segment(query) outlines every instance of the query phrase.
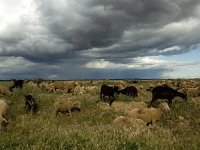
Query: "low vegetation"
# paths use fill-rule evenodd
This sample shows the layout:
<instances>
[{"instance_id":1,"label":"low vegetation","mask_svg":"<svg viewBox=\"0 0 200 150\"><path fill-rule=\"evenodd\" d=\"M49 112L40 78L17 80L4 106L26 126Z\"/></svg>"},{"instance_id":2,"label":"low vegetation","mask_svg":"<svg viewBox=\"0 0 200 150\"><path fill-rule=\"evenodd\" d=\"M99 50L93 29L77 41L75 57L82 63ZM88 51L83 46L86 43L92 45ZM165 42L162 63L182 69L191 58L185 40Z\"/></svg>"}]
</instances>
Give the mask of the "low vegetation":
<instances>
[{"instance_id":1,"label":"low vegetation","mask_svg":"<svg viewBox=\"0 0 200 150\"><path fill-rule=\"evenodd\" d=\"M145 150L164 149L174 149L195 150L199 149L200 145L199 134L200 136L200 97L190 98L185 102L178 97L173 100L173 104L170 112L165 113L161 116L160 120L153 125L147 126L134 126L136 127L117 126L113 125L113 121L116 117L125 115L125 112L130 110L130 106L138 108L148 106L145 104L151 102L151 92L146 90L152 85L156 86L161 82L169 83L169 80L140 80L132 82L131 80L124 81L129 85L135 86L138 90L138 97L133 98L121 95L115 95L115 100L111 106L106 102L100 102L100 88L103 83L110 85L116 85L120 82L116 80L103 80L94 82L84 81L77 81L85 86L87 85L96 86L97 89L85 92L85 94L79 94L69 93L64 90L58 90L55 92L48 92L48 91L38 87L31 87L25 84L21 90L17 88L13 90L13 94L5 97L9 101L8 120L8 125L0 131L0 149L6 150L15 149L25 150L30 149L62 150L64 149L69 150L73 149L88 150L135 150L140 149ZM55 116L54 103L58 97L65 97L71 100L77 100L81 102L81 111L72 112L71 118L68 114L62 113ZM25 100L24 96L29 94L33 95L38 104L38 110L35 114L24 110ZM0 85L10 88L12 81L1 81ZM200 83L199 79L186 82L194 82ZM157 100L155 106L159 106L160 100ZM181 80L175 80L172 82L185 82Z\"/></svg>"}]
</instances>

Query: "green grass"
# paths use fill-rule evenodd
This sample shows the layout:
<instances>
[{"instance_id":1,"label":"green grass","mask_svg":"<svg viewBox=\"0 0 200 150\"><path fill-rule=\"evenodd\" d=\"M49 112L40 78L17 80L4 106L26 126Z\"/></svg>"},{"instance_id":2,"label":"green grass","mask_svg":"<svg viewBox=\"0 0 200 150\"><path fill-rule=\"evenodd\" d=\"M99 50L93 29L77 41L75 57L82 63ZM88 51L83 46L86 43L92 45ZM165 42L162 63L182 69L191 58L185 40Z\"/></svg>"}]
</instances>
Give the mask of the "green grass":
<instances>
[{"instance_id":1,"label":"green grass","mask_svg":"<svg viewBox=\"0 0 200 150\"><path fill-rule=\"evenodd\" d=\"M16 89L10 98L9 98L13 103L10 107L8 114L9 122L8 126L3 130L0 131L0 149L7 150L28 150L26 149L35 150L47 150L64 149L69 150L73 149L82 150L135 150L174 149L194 150L200 148L200 141L199 137L200 133L200 105L197 105L191 102L190 99L186 102L181 102L179 98L175 98L171 112L163 114L160 121L153 127L137 127L130 128L113 126L112 122L116 116L123 115L123 112L117 111L113 109L101 109L99 106L99 93L96 91L82 95L67 94L66 97L81 101L81 112L72 112L72 118L65 114L60 114L55 118L53 105L56 98L62 95L64 93L48 93L38 88L34 89L26 86L22 90ZM144 86L144 90L139 92L139 97L133 99L122 96L118 96L115 102L122 102L127 103L131 101L143 101L147 102L151 100L151 93L145 90L150 84L157 85L159 81L140 81L136 84L129 83L137 87ZM39 110L36 114L26 113L24 110L24 94L33 94L39 105ZM99 88L102 83L117 85L117 81L104 80L95 83ZM11 82L1 82L0 84L7 86L11 86Z\"/></svg>"}]
</instances>

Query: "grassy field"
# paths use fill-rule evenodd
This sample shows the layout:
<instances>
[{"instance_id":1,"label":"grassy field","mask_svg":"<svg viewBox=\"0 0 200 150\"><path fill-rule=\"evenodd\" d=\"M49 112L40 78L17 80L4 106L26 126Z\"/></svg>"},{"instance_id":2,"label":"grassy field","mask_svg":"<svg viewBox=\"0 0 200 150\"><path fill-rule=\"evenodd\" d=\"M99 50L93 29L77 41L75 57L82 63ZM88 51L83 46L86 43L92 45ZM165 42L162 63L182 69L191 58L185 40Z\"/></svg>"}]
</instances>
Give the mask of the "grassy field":
<instances>
[{"instance_id":1,"label":"grassy field","mask_svg":"<svg viewBox=\"0 0 200 150\"><path fill-rule=\"evenodd\" d=\"M124 115L124 112L110 108L111 109L103 109L99 106L107 106L107 103L103 104L99 102L99 97L100 87L102 83L111 84L117 84L119 81L105 80L100 81L94 81L93 85L98 86L97 90L91 92L87 92L83 95L75 94L66 94L65 97L81 101L82 107L81 112L72 112L72 119L66 114L60 114L55 118L53 105L56 98L62 96L64 93L60 91L53 93L49 93L39 88L32 88L25 85L21 90L15 89L11 97L7 98L13 103L10 107L8 115L9 124L5 129L0 131L0 150L33 150L53 150L57 149L62 150L64 149L69 150L73 149L80 150L84 149L88 150L149 150L159 149L165 150L169 149L188 150L196 150L200 149L200 103L194 103L189 97L187 102L181 101L181 98L175 98L173 102L173 106L170 112L163 114L162 119L153 126L139 127L117 127L112 124L112 122L117 116ZM128 82L128 85L133 85L137 87L144 87L144 89L139 91L139 96L134 99L116 95L116 101L113 103L130 103L131 101L140 102L149 102L151 99L151 92L145 90L151 85L158 85L159 80L138 80L137 83ZM39 110L36 114L26 113L24 110L24 94L32 94L36 99L39 105ZM1 81L0 85L10 86L12 83L8 81ZM195 98L196 102L200 102L200 98ZM78 81L82 83L87 81ZM91 84L89 81L87 84Z\"/></svg>"}]
</instances>

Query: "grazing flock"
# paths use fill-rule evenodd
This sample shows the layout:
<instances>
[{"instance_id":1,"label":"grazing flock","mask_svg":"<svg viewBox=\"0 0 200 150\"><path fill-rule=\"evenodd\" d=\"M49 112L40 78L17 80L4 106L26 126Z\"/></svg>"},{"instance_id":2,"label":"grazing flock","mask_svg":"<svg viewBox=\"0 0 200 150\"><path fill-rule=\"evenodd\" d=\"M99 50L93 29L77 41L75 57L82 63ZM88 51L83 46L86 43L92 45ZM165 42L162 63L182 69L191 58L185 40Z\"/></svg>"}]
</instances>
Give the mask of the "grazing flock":
<instances>
[{"instance_id":1,"label":"grazing flock","mask_svg":"<svg viewBox=\"0 0 200 150\"><path fill-rule=\"evenodd\" d=\"M8 119L7 114L9 106L8 102L9 98L12 94L17 88L21 90L26 83L30 87L36 87L45 90L50 93L56 92L61 90L65 93L84 94L88 91L93 90L98 90L100 97L98 101L104 103L108 103L110 108L111 106L112 108L113 102L117 100L116 95L123 95L130 98L134 100L135 97L139 97L138 90L142 90L146 92L151 92L152 96L147 108L135 108L129 111L125 111L124 116L119 116L113 120L113 124L118 125L123 125L130 126L134 124L141 125L152 125L156 123L160 118L163 113L171 110L172 104L173 99L178 96L184 101L186 101L188 97L196 97L200 96L200 91L199 84L194 85L186 87L187 83L178 82L172 81L166 84L166 82L160 83L157 86L151 85L148 87L139 86L136 87L132 85L137 85L137 81L132 81L132 84L129 85L124 82L120 81L117 85L108 85L102 82L102 84L98 87L92 84L93 81L90 82L91 86L87 86L74 81L69 81L67 85L65 82L53 81L44 81L40 80L36 81L16 80L12 80L13 85L8 88L0 84L0 94L2 98L0 98L0 128L6 126L8 123ZM81 111L81 102L79 101L71 100L63 97L55 101L54 105L55 117L60 113L68 113L71 118L72 116L72 111ZM24 95L24 111L27 112L37 113L39 109L39 105L37 99L31 94L27 93L27 95ZM158 99L163 100L161 99L167 100L167 102L161 103L158 108L155 108L154 104Z\"/></svg>"}]
</instances>

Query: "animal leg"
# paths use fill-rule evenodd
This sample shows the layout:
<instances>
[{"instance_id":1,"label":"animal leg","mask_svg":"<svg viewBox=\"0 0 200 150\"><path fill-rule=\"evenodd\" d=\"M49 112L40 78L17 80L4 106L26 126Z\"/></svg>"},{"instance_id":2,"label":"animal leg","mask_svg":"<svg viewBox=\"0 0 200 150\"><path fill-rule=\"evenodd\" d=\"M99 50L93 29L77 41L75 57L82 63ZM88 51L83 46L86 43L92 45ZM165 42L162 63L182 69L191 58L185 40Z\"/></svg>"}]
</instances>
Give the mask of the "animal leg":
<instances>
[{"instance_id":1,"label":"animal leg","mask_svg":"<svg viewBox=\"0 0 200 150\"><path fill-rule=\"evenodd\" d=\"M59 111L57 109L55 112L55 116L57 116Z\"/></svg>"},{"instance_id":2,"label":"animal leg","mask_svg":"<svg viewBox=\"0 0 200 150\"><path fill-rule=\"evenodd\" d=\"M151 107L154 102L155 101L157 100L153 97L152 98L152 99L150 103L150 105Z\"/></svg>"},{"instance_id":3,"label":"animal leg","mask_svg":"<svg viewBox=\"0 0 200 150\"><path fill-rule=\"evenodd\" d=\"M105 95L103 95L103 100L105 103Z\"/></svg>"},{"instance_id":4,"label":"animal leg","mask_svg":"<svg viewBox=\"0 0 200 150\"><path fill-rule=\"evenodd\" d=\"M112 101L111 99L109 105L111 106L114 100L114 96L112 96Z\"/></svg>"},{"instance_id":5,"label":"animal leg","mask_svg":"<svg viewBox=\"0 0 200 150\"><path fill-rule=\"evenodd\" d=\"M102 101L102 94L100 94L100 101Z\"/></svg>"},{"instance_id":6,"label":"animal leg","mask_svg":"<svg viewBox=\"0 0 200 150\"><path fill-rule=\"evenodd\" d=\"M109 104L111 106L114 100L111 100Z\"/></svg>"},{"instance_id":7,"label":"animal leg","mask_svg":"<svg viewBox=\"0 0 200 150\"><path fill-rule=\"evenodd\" d=\"M68 110L70 117L72 117L71 110L72 109L68 109Z\"/></svg>"},{"instance_id":8,"label":"animal leg","mask_svg":"<svg viewBox=\"0 0 200 150\"><path fill-rule=\"evenodd\" d=\"M167 100L169 101L169 104L171 108L172 106L172 99Z\"/></svg>"}]
</instances>

